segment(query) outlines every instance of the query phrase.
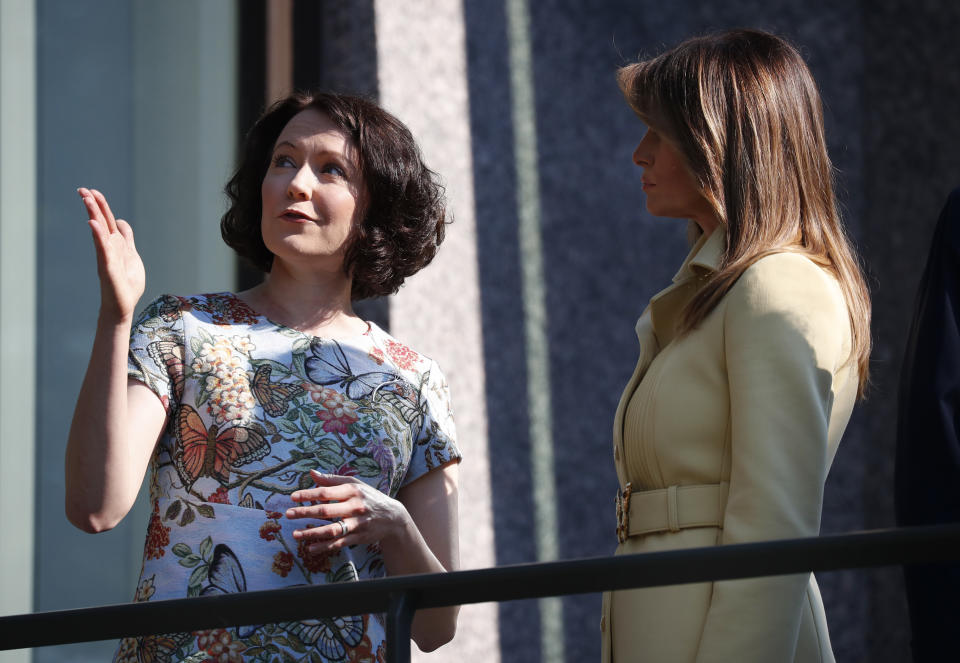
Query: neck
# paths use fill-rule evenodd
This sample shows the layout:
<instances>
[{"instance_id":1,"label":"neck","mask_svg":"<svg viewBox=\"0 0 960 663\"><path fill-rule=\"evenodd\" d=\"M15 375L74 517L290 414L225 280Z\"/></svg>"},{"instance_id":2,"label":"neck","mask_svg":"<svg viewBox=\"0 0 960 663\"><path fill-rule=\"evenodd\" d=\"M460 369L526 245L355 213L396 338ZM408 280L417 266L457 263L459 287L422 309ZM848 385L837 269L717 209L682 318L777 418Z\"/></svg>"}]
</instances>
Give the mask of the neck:
<instances>
[{"instance_id":1,"label":"neck","mask_svg":"<svg viewBox=\"0 0 960 663\"><path fill-rule=\"evenodd\" d=\"M333 274L301 273L275 259L273 267L263 283L239 294L240 298L257 311L273 321L294 329L317 336L332 338L352 336L366 331L367 325L353 312L351 298L352 280L341 272Z\"/></svg>"}]
</instances>

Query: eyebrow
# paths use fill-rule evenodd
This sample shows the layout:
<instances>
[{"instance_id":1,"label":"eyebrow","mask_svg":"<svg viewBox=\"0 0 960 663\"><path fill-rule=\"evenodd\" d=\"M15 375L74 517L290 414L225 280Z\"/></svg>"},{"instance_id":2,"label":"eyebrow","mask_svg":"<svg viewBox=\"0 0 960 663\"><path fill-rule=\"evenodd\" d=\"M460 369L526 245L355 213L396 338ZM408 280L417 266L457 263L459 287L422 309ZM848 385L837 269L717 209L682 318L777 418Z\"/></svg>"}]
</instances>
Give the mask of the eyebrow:
<instances>
[{"instance_id":1,"label":"eyebrow","mask_svg":"<svg viewBox=\"0 0 960 663\"><path fill-rule=\"evenodd\" d=\"M282 147L288 147L295 150L300 150L304 149L302 144L300 145L294 143L288 140L284 140L276 144L273 149L274 152ZM334 150L323 150L317 153L323 155L333 155L349 160L349 158L341 152Z\"/></svg>"}]
</instances>

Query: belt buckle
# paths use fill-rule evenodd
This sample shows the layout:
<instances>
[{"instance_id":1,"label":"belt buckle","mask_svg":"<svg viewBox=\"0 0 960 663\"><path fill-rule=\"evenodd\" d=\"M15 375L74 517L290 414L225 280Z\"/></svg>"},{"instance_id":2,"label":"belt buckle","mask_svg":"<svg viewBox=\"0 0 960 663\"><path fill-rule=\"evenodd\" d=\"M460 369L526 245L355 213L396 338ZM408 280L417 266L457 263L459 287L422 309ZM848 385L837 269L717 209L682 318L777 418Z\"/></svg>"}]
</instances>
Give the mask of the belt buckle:
<instances>
[{"instance_id":1,"label":"belt buckle","mask_svg":"<svg viewBox=\"0 0 960 663\"><path fill-rule=\"evenodd\" d=\"M629 481L622 492L618 491L616 498L616 504L617 524L616 531L618 542L622 544L629 538L629 526L630 500L632 492L632 486Z\"/></svg>"}]
</instances>

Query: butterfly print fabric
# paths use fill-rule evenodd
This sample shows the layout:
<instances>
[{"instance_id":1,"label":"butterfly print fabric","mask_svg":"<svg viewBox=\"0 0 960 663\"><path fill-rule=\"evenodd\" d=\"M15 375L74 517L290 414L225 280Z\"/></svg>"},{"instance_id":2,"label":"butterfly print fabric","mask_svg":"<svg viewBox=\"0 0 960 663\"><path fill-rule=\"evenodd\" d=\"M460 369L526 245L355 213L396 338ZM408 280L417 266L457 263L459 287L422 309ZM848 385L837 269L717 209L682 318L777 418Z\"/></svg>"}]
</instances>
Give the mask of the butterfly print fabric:
<instances>
[{"instance_id":1,"label":"butterfly print fabric","mask_svg":"<svg viewBox=\"0 0 960 663\"><path fill-rule=\"evenodd\" d=\"M351 581L385 575L379 546L352 547L331 556L308 555L291 533L306 524L284 518L293 491L314 486L309 470L353 476L390 495L431 470L459 458L447 384L436 364L405 346L372 323L366 333L344 341L320 339L277 324L257 314L230 292L186 297L161 296L141 313L131 335L128 374L155 392L168 412L168 423L150 463L151 516L148 524L143 565L135 600L142 601ZM385 632L380 615L361 615L123 639L113 660L120 663L168 662L190 660L333 663L385 662Z\"/></svg>"}]
</instances>

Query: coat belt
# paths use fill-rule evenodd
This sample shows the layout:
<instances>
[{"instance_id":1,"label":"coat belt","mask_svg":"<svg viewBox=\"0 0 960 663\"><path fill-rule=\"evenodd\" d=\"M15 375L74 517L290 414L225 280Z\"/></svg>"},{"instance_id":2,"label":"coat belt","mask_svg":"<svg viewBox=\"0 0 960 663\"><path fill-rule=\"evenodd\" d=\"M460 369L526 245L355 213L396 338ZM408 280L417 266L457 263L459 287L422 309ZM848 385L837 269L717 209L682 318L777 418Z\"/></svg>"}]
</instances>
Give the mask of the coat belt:
<instances>
[{"instance_id":1,"label":"coat belt","mask_svg":"<svg viewBox=\"0 0 960 663\"><path fill-rule=\"evenodd\" d=\"M643 491L634 491L630 483L617 496L617 539L621 544L629 537L661 532L676 532L686 528L705 527L722 527L729 484L725 482L717 484L707 484L672 486L662 489Z\"/></svg>"}]
</instances>

